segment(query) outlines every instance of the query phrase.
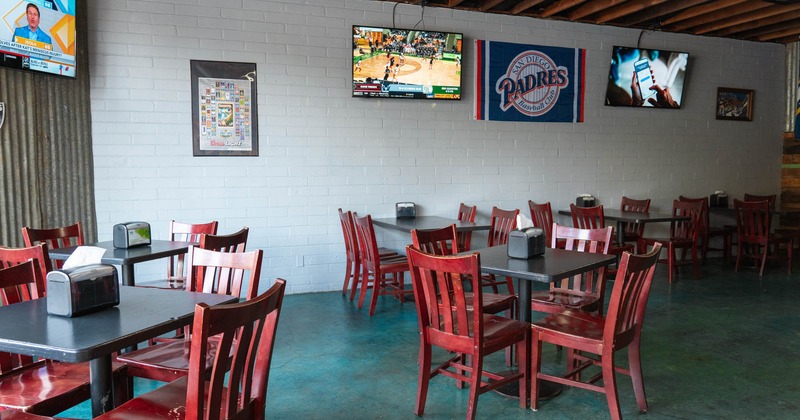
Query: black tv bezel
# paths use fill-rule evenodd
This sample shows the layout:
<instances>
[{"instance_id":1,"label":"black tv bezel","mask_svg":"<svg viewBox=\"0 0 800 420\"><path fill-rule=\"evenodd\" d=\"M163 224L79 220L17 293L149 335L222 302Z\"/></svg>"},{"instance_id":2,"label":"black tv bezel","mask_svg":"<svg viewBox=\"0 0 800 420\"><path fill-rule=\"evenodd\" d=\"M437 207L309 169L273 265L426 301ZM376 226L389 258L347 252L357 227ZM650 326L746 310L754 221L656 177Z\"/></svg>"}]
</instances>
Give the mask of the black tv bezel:
<instances>
[{"instance_id":1,"label":"black tv bezel","mask_svg":"<svg viewBox=\"0 0 800 420\"><path fill-rule=\"evenodd\" d=\"M466 45L463 32L423 29L414 29L395 27L390 27L379 25L352 24L351 33L355 33L355 28L370 28L390 30L405 31L438 32L436 33L451 34L460 36L461 42L461 64L462 70L459 74L459 92L458 97L453 97L401 96L359 95L356 94L354 86L356 78L354 76L356 61L351 58L351 78L350 83L351 97L355 98L374 99L429 100L460 101L463 99L465 81L463 72L464 58L464 50Z\"/></svg>"},{"instance_id":2,"label":"black tv bezel","mask_svg":"<svg viewBox=\"0 0 800 420\"><path fill-rule=\"evenodd\" d=\"M605 91L604 102L605 106L620 108L633 108L656 109L669 109L678 110L682 109L684 103L687 90L687 85L691 54L689 52L672 50L657 48L635 47L628 46L614 45L611 50L611 56L609 59L609 70L606 79L607 83ZM614 53L619 49L634 49L650 51L657 51L669 54L673 53L678 54L686 54L687 60L686 69L684 73L681 101L678 105L678 107L667 107L641 106L617 104L609 103L607 99L608 97L609 88L613 82L611 80L611 62L614 57Z\"/></svg>"}]
</instances>

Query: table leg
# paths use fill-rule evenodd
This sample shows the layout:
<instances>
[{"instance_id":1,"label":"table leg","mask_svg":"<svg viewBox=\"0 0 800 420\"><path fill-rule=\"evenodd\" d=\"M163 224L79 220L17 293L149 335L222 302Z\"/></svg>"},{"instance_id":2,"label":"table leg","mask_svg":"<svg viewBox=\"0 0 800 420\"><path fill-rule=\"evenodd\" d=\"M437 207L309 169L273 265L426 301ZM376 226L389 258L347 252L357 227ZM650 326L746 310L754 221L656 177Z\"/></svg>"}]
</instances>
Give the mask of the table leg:
<instances>
[{"instance_id":1,"label":"table leg","mask_svg":"<svg viewBox=\"0 0 800 420\"><path fill-rule=\"evenodd\" d=\"M122 274L122 284L126 286L135 286L134 268L134 264L125 264L121 266Z\"/></svg>"},{"instance_id":2,"label":"table leg","mask_svg":"<svg viewBox=\"0 0 800 420\"><path fill-rule=\"evenodd\" d=\"M90 388L92 407L92 417L96 417L111 410L114 406L112 384L112 371L111 354L99 357L90 361Z\"/></svg>"},{"instance_id":3,"label":"table leg","mask_svg":"<svg viewBox=\"0 0 800 420\"><path fill-rule=\"evenodd\" d=\"M517 290L519 294L518 309L518 320L523 322L530 323L532 318L531 301L531 281L521 279L517 278ZM563 388L560 384L544 381L540 384L539 391L539 400L544 400L552 398L560 394ZM519 393L519 383L515 381L504 385L495 389L496 392L507 397L518 399ZM499 374L506 376L510 376L510 374L516 373L516 371L504 371ZM521 357L530 358L530 353ZM529 353L533 344L528 347ZM529 380L532 379L533 373L531 373Z\"/></svg>"}]
</instances>

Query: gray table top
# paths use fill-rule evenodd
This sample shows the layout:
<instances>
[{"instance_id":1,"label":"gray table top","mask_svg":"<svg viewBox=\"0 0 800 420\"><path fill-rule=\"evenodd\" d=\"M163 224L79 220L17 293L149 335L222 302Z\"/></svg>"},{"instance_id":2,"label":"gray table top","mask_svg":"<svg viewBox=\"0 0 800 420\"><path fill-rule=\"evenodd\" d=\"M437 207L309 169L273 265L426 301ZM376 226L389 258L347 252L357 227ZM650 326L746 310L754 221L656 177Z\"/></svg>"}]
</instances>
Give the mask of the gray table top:
<instances>
[{"instance_id":1,"label":"gray table top","mask_svg":"<svg viewBox=\"0 0 800 420\"><path fill-rule=\"evenodd\" d=\"M651 212L647 213L633 212L622 211L618 209L608 208L603 209L604 218L608 220L631 223L667 222L684 220L688 220L688 217L674 216L672 214ZM559 214L570 216L571 214L570 210L559 210Z\"/></svg>"},{"instance_id":2,"label":"gray table top","mask_svg":"<svg viewBox=\"0 0 800 420\"><path fill-rule=\"evenodd\" d=\"M192 323L195 305L202 302L212 305L239 301L236 297L221 295L147 288L121 286L120 291L120 302L119 306L72 318L49 315L46 309L46 297L6 306L0 308L0 350L68 362L83 362L102 356Z\"/></svg>"},{"instance_id":3,"label":"gray table top","mask_svg":"<svg viewBox=\"0 0 800 420\"><path fill-rule=\"evenodd\" d=\"M164 258L188 252L188 247L197 243L160 240L153 240L149 246L138 246L125 249L119 248L114 248L112 241L107 241L90 244L87 245L107 249L101 262L107 264L112 264L125 265ZM49 250L49 255L52 259L61 260L66 260L73 252L77 246Z\"/></svg>"},{"instance_id":4,"label":"gray table top","mask_svg":"<svg viewBox=\"0 0 800 420\"><path fill-rule=\"evenodd\" d=\"M556 281L597 268L609 265L616 261L616 256L610 255L598 254L547 248L543 255L525 259L517 259L508 257L506 244L493 247L483 248L472 252L480 252L481 266L482 272L503 276L507 276L519 279L548 283Z\"/></svg>"},{"instance_id":5,"label":"gray table top","mask_svg":"<svg viewBox=\"0 0 800 420\"><path fill-rule=\"evenodd\" d=\"M484 223L478 223L461 221L438 216L418 216L414 218L372 218L373 224L383 228L405 232L410 232L415 229L420 230L430 230L444 228L455 223L457 231L468 231L487 230L491 228L490 224Z\"/></svg>"}]
</instances>

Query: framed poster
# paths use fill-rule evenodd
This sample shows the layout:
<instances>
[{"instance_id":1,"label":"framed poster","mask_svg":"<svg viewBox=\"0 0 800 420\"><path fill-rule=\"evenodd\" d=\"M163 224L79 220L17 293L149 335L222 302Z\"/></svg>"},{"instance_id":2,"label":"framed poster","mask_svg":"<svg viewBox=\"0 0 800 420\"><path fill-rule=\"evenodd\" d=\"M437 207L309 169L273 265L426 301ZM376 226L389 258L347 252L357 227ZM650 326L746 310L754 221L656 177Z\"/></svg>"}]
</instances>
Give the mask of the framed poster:
<instances>
[{"instance_id":1,"label":"framed poster","mask_svg":"<svg viewBox=\"0 0 800 420\"><path fill-rule=\"evenodd\" d=\"M728 88L718 87L716 106L716 119L721 120L729 120L752 121L754 90Z\"/></svg>"},{"instance_id":2,"label":"framed poster","mask_svg":"<svg viewBox=\"0 0 800 420\"><path fill-rule=\"evenodd\" d=\"M256 63L244 63L191 60L193 152L193 156L258 156L257 92Z\"/></svg>"}]
</instances>

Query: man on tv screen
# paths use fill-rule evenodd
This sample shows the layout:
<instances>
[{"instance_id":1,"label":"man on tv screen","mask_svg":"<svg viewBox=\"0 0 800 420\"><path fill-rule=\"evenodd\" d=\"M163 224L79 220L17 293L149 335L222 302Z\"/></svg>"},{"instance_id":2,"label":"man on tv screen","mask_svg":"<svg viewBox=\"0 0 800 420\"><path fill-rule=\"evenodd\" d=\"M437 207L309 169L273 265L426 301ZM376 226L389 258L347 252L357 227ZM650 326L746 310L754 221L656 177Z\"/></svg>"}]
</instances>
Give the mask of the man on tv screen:
<instances>
[{"instance_id":1,"label":"man on tv screen","mask_svg":"<svg viewBox=\"0 0 800 420\"><path fill-rule=\"evenodd\" d=\"M35 4L29 3L26 8L26 14L28 25L24 27L19 27L15 29L13 37L13 42L21 42L18 38L22 38L47 44L52 44L51 38L45 33L43 29L39 28L40 14L38 7Z\"/></svg>"}]
</instances>

